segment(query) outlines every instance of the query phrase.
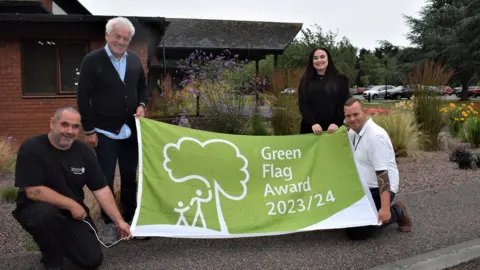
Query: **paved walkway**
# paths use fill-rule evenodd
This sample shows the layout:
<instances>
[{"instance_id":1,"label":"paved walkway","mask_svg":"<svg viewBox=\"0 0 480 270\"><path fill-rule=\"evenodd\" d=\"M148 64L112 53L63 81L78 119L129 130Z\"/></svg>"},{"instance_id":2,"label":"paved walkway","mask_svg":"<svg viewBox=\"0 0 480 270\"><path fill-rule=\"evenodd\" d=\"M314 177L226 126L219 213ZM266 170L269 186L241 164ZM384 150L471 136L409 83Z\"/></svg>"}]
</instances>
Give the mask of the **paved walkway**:
<instances>
[{"instance_id":1,"label":"paved walkway","mask_svg":"<svg viewBox=\"0 0 480 270\"><path fill-rule=\"evenodd\" d=\"M480 237L480 217L479 213L480 181L447 188L400 195L399 197L405 200L414 218L414 227L412 233L399 233L394 225L366 242L352 242L346 239L341 231L322 231L271 237L220 240L196 240L157 238L145 241L135 241L123 242L105 251L106 258L101 269L325 269L366 269L478 238ZM39 254L29 254L14 258L0 258L0 269L27 269L38 263Z\"/></svg>"}]
</instances>

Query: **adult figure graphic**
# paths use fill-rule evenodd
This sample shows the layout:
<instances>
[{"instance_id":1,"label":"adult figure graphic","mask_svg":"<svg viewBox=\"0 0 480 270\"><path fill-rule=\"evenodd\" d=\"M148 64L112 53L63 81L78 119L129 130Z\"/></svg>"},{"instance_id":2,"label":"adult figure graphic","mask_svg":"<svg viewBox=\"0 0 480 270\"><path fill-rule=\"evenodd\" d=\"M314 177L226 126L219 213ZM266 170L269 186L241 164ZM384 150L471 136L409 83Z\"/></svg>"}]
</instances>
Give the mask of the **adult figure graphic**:
<instances>
[{"instance_id":1,"label":"adult figure graphic","mask_svg":"<svg viewBox=\"0 0 480 270\"><path fill-rule=\"evenodd\" d=\"M146 83L146 76L139 57L133 52L127 49L135 33L134 25L127 19L122 17L118 17L108 21L106 25L106 43L105 47L92 51L85 56L81 64L77 100L87 143L95 149L96 155L106 177L108 184L112 191L116 166L118 161L120 176L120 199L123 212L123 218L130 223L133 218L136 207L136 195L137 189L136 176L138 161L138 148L134 114L138 117L144 117L148 97ZM112 221L106 213L102 210L102 217L106 225L102 235L102 241L108 245L118 241L118 235Z\"/></svg>"},{"instance_id":2,"label":"adult figure graphic","mask_svg":"<svg viewBox=\"0 0 480 270\"><path fill-rule=\"evenodd\" d=\"M369 226L348 228L346 231L348 236L354 240L363 240L368 238L381 228L397 222L399 231L406 232L411 231L412 225L412 218L408 215L406 205L401 201L395 201L395 197L398 192L399 186L399 173L396 162L394 149L388 133L381 127L374 122L364 111L361 101L355 98L352 98L346 101L344 108L345 112L345 120L350 128L348 134L350 142L351 141L355 159L360 176L366 181L374 202L378 211L379 222L382 222L382 226Z\"/></svg>"},{"instance_id":3,"label":"adult figure graphic","mask_svg":"<svg viewBox=\"0 0 480 270\"><path fill-rule=\"evenodd\" d=\"M93 230L86 221L96 228L90 216L88 207L84 203L84 186L88 187L99 204L113 221L122 238L130 236L130 227L123 219L117 207L112 193L108 187L103 173L96 159L93 150L83 142L76 140L80 131L81 125L79 112L71 107L62 107L57 110L50 121L51 132L29 138L20 146L17 157L15 177L15 184L19 189L16 208L12 214L25 230L32 235L42 254L42 261L46 269L61 269L65 255L73 263L83 268L93 269L99 266L103 259L102 250Z\"/></svg>"},{"instance_id":4,"label":"adult figure graphic","mask_svg":"<svg viewBox=\"0 0 480 270\"><path fill-rule=\"evenodd\" d=\"M349 87L349 81L347 76L342 74L338 71L328 50L324 48L316 48L311 52L308 63L302 76L298 89L298 97L299 109L302 116L302 120L300 130L300 134L310 133L321 134L326 131L331 133L337 130L344 122L344 117L343 106L350 96Z\"/></svg>"}]
</instances>

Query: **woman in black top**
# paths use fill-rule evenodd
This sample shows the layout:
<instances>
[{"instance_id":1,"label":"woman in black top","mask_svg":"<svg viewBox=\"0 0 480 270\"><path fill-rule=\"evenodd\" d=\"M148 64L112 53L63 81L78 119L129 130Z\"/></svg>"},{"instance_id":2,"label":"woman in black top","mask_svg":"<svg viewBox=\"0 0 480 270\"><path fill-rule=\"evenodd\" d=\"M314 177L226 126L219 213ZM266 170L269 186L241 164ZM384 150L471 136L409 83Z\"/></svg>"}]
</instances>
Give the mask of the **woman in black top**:
<instances>
[{"instance_id":1,"label":"woman in black top","mask_svg":"<svg viewBox=\"0 0 480 270\"><path fill-rule=\"evenodd\" d=\"M340 73L335 66L332 57L326 48L317 48L312 51L309 62L301 79L298 92L299 108L302 118L300 134L311 133L320 134L326 130L331 133L337 130L344 122L344 104L350 98L348 77Z\"/></svg>"}]
</instances>

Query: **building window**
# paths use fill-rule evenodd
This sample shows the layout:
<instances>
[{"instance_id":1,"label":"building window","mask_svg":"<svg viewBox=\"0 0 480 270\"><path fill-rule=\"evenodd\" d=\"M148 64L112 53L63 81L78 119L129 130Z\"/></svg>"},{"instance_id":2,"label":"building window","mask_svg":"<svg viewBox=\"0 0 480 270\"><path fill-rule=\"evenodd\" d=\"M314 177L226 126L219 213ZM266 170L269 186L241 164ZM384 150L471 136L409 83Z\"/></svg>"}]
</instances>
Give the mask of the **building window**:
<instances>
[{"instance_id":1,"label":"building window","mask_svg":"<svg viewBox=\"0 0 480 270\"><path fill-rule=\"evenodd\" d=\"M72 94L76 94L77 83L81 61L89 49L88 42L60 41L41 40L23 42L23 55L22 59L23 65L23 73L24 95L47 95Z\"/></svg>"}]
</instances>

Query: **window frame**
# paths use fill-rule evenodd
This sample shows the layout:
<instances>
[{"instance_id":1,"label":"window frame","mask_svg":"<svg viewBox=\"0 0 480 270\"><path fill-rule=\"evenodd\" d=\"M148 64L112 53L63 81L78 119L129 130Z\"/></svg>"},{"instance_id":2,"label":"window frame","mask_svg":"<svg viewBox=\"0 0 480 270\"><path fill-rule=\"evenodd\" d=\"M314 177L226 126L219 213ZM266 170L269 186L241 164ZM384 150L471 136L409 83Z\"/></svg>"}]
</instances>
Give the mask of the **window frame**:
<instances>
[{"instance_id":1,"label":"window frame","mask_svg":"<svg viewBox=\"0 0 480 270\"><path fill-rule=\"evenodd\" d=\"M33 98L38 97L42 98L49 97L75 97L77 93L77 90L71 91L63 91L62 87L61 60L61 55L60 53L62 45L73 44L84 44L84 53L83 57L90 52L91 46L91 41L86 39L66 39L44 38L30 38L28 39L23 39L20 41L21 45L21 79L22 97L27 98ZM33 42L37 42L40 41L50 41L60 45L56 47L55 54L55 88L50 91L39 93L32 93L27 91L27 80L25 69L25 48L27 43Z\"/></svg>"}]
</instances>

